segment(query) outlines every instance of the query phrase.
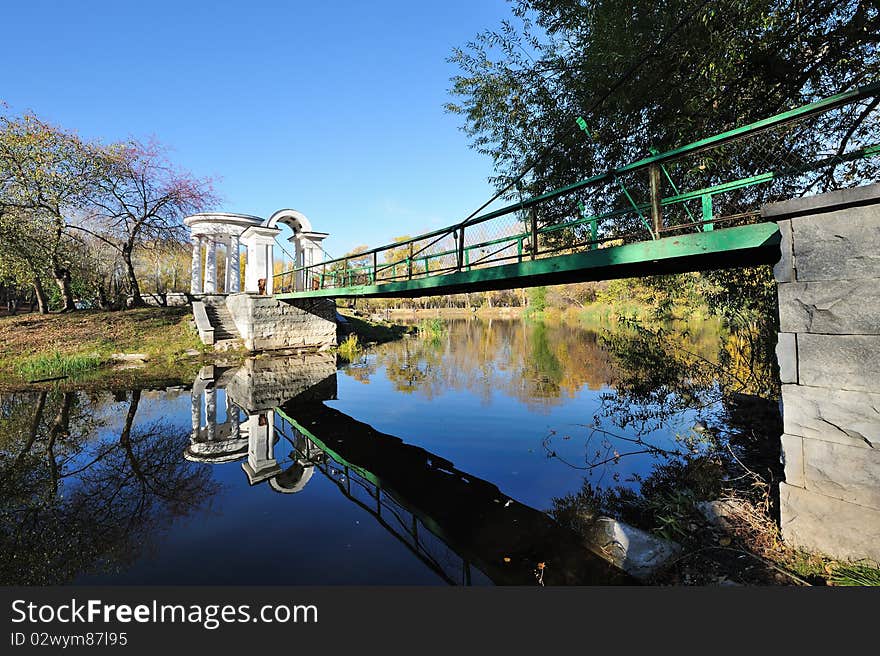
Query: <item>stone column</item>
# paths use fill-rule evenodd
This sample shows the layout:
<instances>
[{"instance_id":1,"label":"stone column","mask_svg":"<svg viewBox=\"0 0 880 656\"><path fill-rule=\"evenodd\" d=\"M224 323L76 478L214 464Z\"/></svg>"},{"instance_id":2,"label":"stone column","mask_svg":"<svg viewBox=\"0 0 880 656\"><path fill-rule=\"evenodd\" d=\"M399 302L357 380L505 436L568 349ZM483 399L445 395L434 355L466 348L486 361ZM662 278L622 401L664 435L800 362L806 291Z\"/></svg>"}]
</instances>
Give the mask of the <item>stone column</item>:
<instances>
[{"instance_id":1,"label":"stone column","mask_svg":"<svg viewBox=\"0 0 880 656\"><path fill-rule=\"evenodd\" d=\"M274 456L274 411L266 410L249 416L247 422L249 444L247 461L243 463L242 468L248 476L250 484L254 484L278 474L281 470Z\"/></svg>"},{"instance_id":2,"label":"stone column","mask_svg":"<svg viewBox=\"0 0 880 656\"><path fill-rule=\"evenodd\" d=\"M227 254L227 293L236 293L241 291L240 260L239 250L240 248L239 235L234 235L229 238L229 242Z\"/></svg>"},{"instance_id":3,"label":"stone column","mask_svg":"<svg viewBox=\"0 0 880 656\"><path fill-rule=\"evenodd\" d=\"M265 294L272 294L273 256L273 247L275 238L280 231L279 229L260 226L252 226L245 230L241 237L247 248L247 260L245 290L249 293L257 293L259 289L259 280L264 279L266 283Z\"/></svg>"},{"instance_id":4,"label":"stone column","mask_svg":"<svg viewBox=\"0 0 880 656\"><path fill-rule=\"evenodd\" d=\"M202 238L198 235L193 235L191 240L193 248L191 271L191 294L201 294L203 289L202 284L202 263L201 254Z\"/></svg>"},{"instance_id":5,"label":"stone column","mask_svg":"<svg viewBox=\"0 0 880 656\"><path fill-rule=\"evenodd\" d=\"M271 244L265 244L265 251L266 273L266 294L270 296L273 292L274 284L274 242Z\"/></svg>"},{"instance_id":6,"label":"stone column","mask_svg":"<svg viewBox=\"0 0 880 656\"><path fill-rule=\"evenodd\" d=\"M307 232L298 232L288 240L294 244L297 267L306 267L323 262L323 254L321 242L327 237L327 233ZM295 282L296 290L301 291L311 287L313 279L304 270L297 274ZM316 275L316 271L311 271L312 276Z\"/></svg>"},{"instance_id":7,"label":"stone column","mask_svg":"<svg viewBox=\"0 0 880 656\"><path fill-rule=\"evenodd\" d=\"M783 538L794 546L844 559L868 558L880 562L880 326L880 183L766 206L762 211L766 219L777 221L782 235L782 258L773 270L778 284L780 331L777 349L782 387L784 434L781 438L786 480L780 484L780 515Z\"/></svg>"},{"instance_id":8,"label":"stone column","mask_svg":"<svg viewBox=\"0 0 880 656\"><path fill-rule=\"evenodd\" d=\"M196 440L198 439L201 426L201 395L196 393L194 388L192 395L191 409L192 419L192 439Z\"/></svg>"},{"instance_id":9,"label":"stone column","mask_svg":"<svg viewBox=\"0 0 880 656\"><path fill-rule=\"evenodd\" d=\"M216 249L216 238L212 236L207 236L207 251L205 267L204 288L204 293L209 294L213 294L217 293Z\"/></svg>"},{"instance_id":10,"label":"stone column","mask_svg":"<svg viewBox=\"0 0 880 656\"><path fill-rule=\"evenodd\" d=\"M205 401L205 418L207 437L210 442L216 439L217 415L216 390L213 388L207 388L204 393Z\"/></svg>"}]
</instances>

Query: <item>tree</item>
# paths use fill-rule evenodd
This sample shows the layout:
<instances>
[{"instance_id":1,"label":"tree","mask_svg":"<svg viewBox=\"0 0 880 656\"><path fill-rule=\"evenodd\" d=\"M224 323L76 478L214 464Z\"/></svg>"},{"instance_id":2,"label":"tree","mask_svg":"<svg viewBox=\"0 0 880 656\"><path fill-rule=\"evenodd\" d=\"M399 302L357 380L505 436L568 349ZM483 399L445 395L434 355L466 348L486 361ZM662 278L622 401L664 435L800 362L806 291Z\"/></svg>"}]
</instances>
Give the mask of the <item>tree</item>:
<instances>
[{"instance_id":1,"label":"tree","mask_svg":"<svg viewBox=\"0 0 880 656\"><path fill-rule=\"evenodd\" d=\"M448 110L461 116L474 148L494 158L499 188L513 182L531 161L536 165L520 184L525 193L537 194L645 157L652 146L662 151L876 79L880 70L880 7L869 0L723 0L707 3L696 0L621 3L610 0L515 0L512 19L499 30L484 32L465 48L455 49L451 58L463 71L454 78ZM784 155L791 163L820 152L840 153L856 134L877 133L876 102L846 109L836 124L798 134ZM609 184L587 199L600 211L619 207L626 202L617 184ZM546 223L573 216L577 205L570 200L543 204L539 209L539 221ZM840 167L832 167L809 182L799 180L793 193L803 193L806 184L822 190L838 186ZM763 152L742 154L742 167L759 164L762 158L783 156L769 147ZM633 181L635 195L644 197L646 179ZM615 219L620 230L632 227L637 218ZM861 162L859 172L877 173L877 164ZM583 115L588 135L574 122ZM666 38L656 53L651 47Z\"/></svg>"},{"instance_id":2,"label":"tree","mask_svg":"<svg viewBox=\"0 0 880 656\"><path fill-rule=\"evenodd\" d=\"M95 193L88 201L93 213L89 222L77 227L100 237L118 251L124 263L133 305L143 304L133 256L136 249L146 243L171 245L185 241L187 234L183 221L184 216L207 209L216 203L210 180L196 178L189 173L175 169L167 158L164 149L154 141L144 143L133 141L102 149ZM97 228L87 227L97 222Z\"/></svg>"},{"instance_id":3,"label":"tree","mask_svg":"<svg viewBox=\"0 0 880 656\"><path fill-rule=\"evenodd\" d=\"M58 287L62 312L75 309L72 289L70 236L69 231L71 220L85 205L95 179L97 147L79 139L76 135L42 121L30 113L18 118L0 117L0 214L21 222L19 234L26 234L41 259L45 260L48 270ZM17 252L21 256L25 253L20 243Z\"/></svg>"},{"instance_id":4,"label":"tree","mask_svg":"<svg viewBox=\"0 0 880 656\"><path fill-rule=\"evenodd\" d=\"M42 281L47 278L47 263L40 245L35 239L36 235L30 233L28 223L19 212L11 211L4 212L0 206L0 248L3 248L4 255L0 262L0 280L18 287L32 286L40 314L48 313L48 304Z\"/></svg>"},{"instance_id":5,"label":"tree","mask_svg":"<svg viewBox=\"0 0 880 656\"><path fill-rule=\"evenodd\" d=\"M493 159L497 173L493 181L500 189L513 185L525 195L537 195L648 156L651 148L664 151L878 79L880 72L880 6L869 0L679 0L619 2L612 0L512 0L512 18L495 31L487 30L450 57L462 70L454 79L448 110L462 117L473 147ZM766 171L806 171L805 164L823 154L840 155L857 143L872 144L880 128L880 99L876 98L763 134L755 140L727 144L721 157L685 161L670 172L681 189L697 189ZM716 216L750 211L771 200L818 192L876 179L880 173L877 157L839 163L806 174L775 177L772 184L744 188L714 199ZM765 337L756 352L771 353L775 338L773 281L768 267L749 270L728 270L704 274L715 292L707 298L714 310L746 326L757 315L765 318L758 332ZM548 224L575 217L580 199L592 214L627 208L629 203L615 182L537 206L538 222ZM641 229L639 217L631 212L600 224L600 236L613 237ZM647 200L647 175L635 174L623 180L636 200ZM583 236L567 230L545 236L561 248ZM648 283L673 292L677 279L658 277ZM664 215L675 222L671 207Z\"/></svg>"}]
</instances>

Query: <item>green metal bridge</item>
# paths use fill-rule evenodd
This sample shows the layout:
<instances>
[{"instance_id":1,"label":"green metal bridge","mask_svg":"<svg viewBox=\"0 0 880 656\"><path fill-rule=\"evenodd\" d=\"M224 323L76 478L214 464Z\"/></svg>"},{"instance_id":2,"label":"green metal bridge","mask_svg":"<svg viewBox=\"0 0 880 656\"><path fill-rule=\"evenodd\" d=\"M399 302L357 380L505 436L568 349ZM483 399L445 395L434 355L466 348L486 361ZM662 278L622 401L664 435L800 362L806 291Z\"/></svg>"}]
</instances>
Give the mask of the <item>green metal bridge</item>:
<instances>
[{"instance_id":1,"label":"green metal bridge","mask_svg":"<svg viewBox=\"0 0 880 656\"><path fill-rule=\"evenodd\" d=\"M773 263L778 260L780 235L775 223L761 221L760 209L765 203L877 181L879 168L880 83L849 91L664 152L653 154L620 167L505 206L451 226L352 255L286 271L273 277L273 290L278 299L382 297L412 297L683 272ZM577 124L589 134L585 122L579 118Z\"/></svg>"}]
</instances>

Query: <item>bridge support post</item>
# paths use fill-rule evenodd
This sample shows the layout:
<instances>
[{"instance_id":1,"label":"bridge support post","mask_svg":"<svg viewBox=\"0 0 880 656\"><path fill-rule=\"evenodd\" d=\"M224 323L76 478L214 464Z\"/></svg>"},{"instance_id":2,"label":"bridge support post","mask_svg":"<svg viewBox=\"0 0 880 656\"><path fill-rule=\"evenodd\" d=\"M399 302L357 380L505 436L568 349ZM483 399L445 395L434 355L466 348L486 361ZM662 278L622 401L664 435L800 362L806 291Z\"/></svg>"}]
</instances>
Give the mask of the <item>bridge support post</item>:
<instances>
[{"instance_id":1,"label":"bridge support post","mask_svg":"<svg viewBox=\"0 0 880 656\"><path fill-rule=\"evenodd\" d=\"M780 331L777 349L781 380L784 433L781 438L786 480L780 484L780 513L783 538L794 546L844 559L869 559L880 562L880 324L880 184L863 187L768 205L761 210L765 218L777 221L782 235L782 258L773 270L778 284Z\"/></svg>"},{"instance_id":2,"label":"bridge support post","mask_svg":"<svg viewBox=\"0 0 880 656\"><path fill-rule=\"evenodd\" d=\"M662 224L662 209L661 168L659 164L653 164L648 167L649 181L653 238L657 240L660 236Z\"/></svg>"}]
</instances>

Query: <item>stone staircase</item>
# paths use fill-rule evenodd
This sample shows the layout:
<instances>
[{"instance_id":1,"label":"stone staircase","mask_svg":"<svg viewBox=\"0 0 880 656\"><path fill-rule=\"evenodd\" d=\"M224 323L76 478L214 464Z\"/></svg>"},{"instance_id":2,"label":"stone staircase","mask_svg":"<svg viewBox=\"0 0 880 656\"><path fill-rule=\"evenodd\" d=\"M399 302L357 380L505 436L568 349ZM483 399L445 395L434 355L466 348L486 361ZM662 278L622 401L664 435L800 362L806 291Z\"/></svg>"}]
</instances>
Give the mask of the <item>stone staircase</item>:
<instances>
[{"instance_id":1,"label":"stone staircase","mask_svg":"<svg viewBox=\"0 0 880 656\"><path fill-rule=\"evenodd\" d=\"M215 305L205 303L205 310L209 321L214 330L214 338L215 344L222 341L233 340L240 340L240 335L231 315L225 306L219 304Z\"/></svg>"}]
</instances>

